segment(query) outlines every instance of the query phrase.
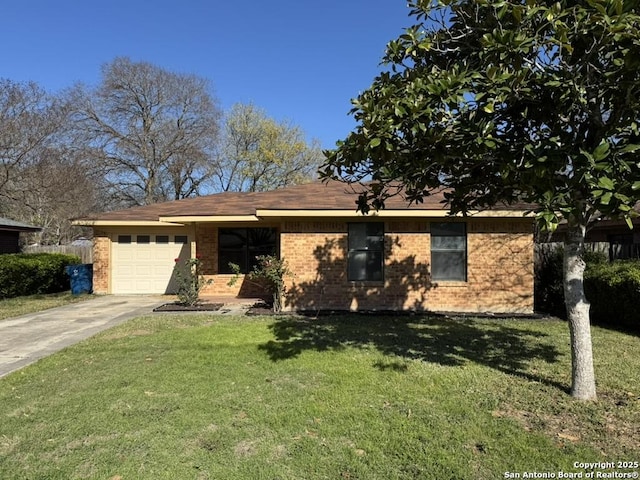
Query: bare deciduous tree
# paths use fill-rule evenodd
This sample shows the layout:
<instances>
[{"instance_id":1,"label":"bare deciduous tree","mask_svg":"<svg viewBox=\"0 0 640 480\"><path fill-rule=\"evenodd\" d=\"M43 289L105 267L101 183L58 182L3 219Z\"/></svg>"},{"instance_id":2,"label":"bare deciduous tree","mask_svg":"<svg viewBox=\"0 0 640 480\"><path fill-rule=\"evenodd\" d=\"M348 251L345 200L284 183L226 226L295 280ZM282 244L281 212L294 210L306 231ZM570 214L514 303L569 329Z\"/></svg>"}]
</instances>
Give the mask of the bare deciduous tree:
<instances>
[{"instance_id":1,"label":"bare deciduous tree","mask_svg":"<svg viewBox=\"0 0 640 480\"><path fill-rule=\"evenodd\" d=\"M0 215L34 224L44 228L35 238L39 243L50 244L69 242L83 231L71 226L70 219L106 207L104 199L97 200L104 190L101 185L101 176L92 174L73 139L70 129L71 99L65 95L51 96L34 83L17 83L7 80L0 80Z\"/></svg>"},{"instance_id":2,"label":"bare deciduous tree","mask_svg":"<svg viewBox=\"0 0 640 480\"><path fill-rule=\"evenodd\" d=\"M207 80L195 76L173 73L146 62L133 62L127 58L117 58L112 62L103 66L102 81L98 89L88 92L81 88L77 101L79 105L78 123L87 147L92 148L109 184L113 196L123 205L147 204L197 195L201 186L212 174L210 159L218 138L220 111L211 93Z\"/></svg>"},{"instance_id":3,"label":"bare deciduous tree","mask_svg":"<svg viewBox=\"0 0 640 480\"><path fill-rule=\"evenodd\" d=\"M71 219L93 212L102 210L109 204L105 196L106 190L100 177L94 174L86 167L78 153L65 148L47 149L39 162L25 168L21 183L21 192L11 204L11 210L15 216L29 223L43 227L43 231L34 236L38 244L65 244L80 236L85 236L90 233L71 225Z\"/></svg>"},{"instance_id":4,"label":"bare deciduous tree","mask_svg":"<svg viewBox=\"0 0 640 480\"><path fill-rule=\"evenodd\" d=\"M8 207L23 190L22 180L24 179L25 169L39 162L43 153L54 140L55 136L62 128L67 110L63 104L49 95L34 83L17 83L4 79L0 80L0 213L6 214Z\"/></svg>"}]
</instances>

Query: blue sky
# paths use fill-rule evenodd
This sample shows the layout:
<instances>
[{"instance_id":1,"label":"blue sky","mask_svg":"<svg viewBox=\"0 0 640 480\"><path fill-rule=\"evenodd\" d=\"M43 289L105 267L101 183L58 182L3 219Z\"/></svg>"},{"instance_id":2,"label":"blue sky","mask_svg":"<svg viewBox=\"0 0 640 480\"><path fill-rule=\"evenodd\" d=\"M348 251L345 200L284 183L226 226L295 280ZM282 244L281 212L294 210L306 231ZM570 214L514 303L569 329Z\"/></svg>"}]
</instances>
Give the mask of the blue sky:
<instances>
[{"instance_id":1,"label":"blue sky","mask_svg":"<svg viewBox=\"0 0 640 480\"><path fill-rule=\"evenodd\" d=\"M379 64L387 42L401 34L412 22L405 0L325 0L321 1L289 0L256 1L184 0L108 0L100 2L88 0L15 0L3 2L0 17L0 76L15 81L34 81L50 92L56 92L79 82L95 86L100 80L100 66L118 56L128 56L134 61L147 61L174 72L195 74L211 81L214 93L225 110L237 102L252 102L277 120L288 120L300 126L310 138L318 138L324 148L332 148L337 140L344 138L355 125L348 113L351 99L368 87L380 68Z\"/></svg>"}]
</instances>

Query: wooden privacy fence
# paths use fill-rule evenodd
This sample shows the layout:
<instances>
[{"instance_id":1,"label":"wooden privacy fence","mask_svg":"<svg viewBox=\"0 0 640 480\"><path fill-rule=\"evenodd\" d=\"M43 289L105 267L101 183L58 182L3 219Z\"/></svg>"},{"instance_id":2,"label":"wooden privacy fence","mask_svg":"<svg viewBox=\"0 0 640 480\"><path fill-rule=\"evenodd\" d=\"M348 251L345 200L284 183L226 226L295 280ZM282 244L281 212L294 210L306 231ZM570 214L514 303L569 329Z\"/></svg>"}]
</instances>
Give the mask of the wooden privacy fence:
<instances>
[{"instance_id":1,"label":"wooden privacy fence","mask_svg":"<svg viewBox=\"0 0 640 480\"><path fill-rule=\"evenodd\" d=\"M81 258L81 263L86 264L93 263L93 249L91 245L83 246L61 245L45 245L41 246L28 246L23 248L23 253L57 253L75 255Z\"/></svg>"},{"instance_id":2,"label":"wooden privacy fence","mask_svg":"<svg viewBox=\"0 0 640 480\"><path fill-rule=\"evenodd\" d=\"M611 244L607 242L590 242L585 244L585 250L592 252L600 252L608 256L612 260L619 258L635 258L627 256L625 257L621 255L620 245L616 244ZM535 245L536 262L540 261L558 248L563 248L563 242L550 242L548 243L539 243Z\"/></svg>"}]
</instances>

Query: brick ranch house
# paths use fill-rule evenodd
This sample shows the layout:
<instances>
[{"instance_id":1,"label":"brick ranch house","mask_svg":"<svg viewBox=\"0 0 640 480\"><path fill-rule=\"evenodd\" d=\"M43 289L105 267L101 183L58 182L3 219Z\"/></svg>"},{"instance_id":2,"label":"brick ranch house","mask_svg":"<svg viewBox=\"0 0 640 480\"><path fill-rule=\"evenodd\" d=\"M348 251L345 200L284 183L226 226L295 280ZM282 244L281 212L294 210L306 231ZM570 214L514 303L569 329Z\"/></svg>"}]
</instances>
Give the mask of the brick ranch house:
<instances>
[{"instance_id":1,"label":"brick ranch house","mask_svg":"<svg viewBox=\"0 0 640 480\"><path fill-rule=\"evenodd\" d=\"M255 286L245 279L230 287L227 282L234 276L228 262L239 265L243 273L251 271L257 255L274 253L285 259L293 275L287 279L286 310L324 309L357 310L384 309L405 309L439 311L529 313L533 311L533 221L525 215L525 206L510 206L474 213L466 217L448 217L441 193L426 197L424 203L409 205L401 196L391 197L384 210L364 215L356 211L357 187L338 182L318 182L266 192L250 193L228 192L98 214L74 222L94 228L94 292L108 294L162 294L175 292L174 258L201 257L204 274L215 281L203 291L203 295L255 296Z\"/></svg>"}]
</instances>

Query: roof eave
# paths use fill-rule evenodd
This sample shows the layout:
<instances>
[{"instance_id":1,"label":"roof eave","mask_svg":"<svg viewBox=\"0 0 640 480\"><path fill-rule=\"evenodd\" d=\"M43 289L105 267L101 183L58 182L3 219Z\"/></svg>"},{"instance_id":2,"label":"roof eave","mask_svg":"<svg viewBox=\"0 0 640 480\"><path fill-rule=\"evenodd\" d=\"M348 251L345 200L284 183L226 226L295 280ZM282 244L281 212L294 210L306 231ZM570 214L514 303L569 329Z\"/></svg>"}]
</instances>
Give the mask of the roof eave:
<instances>
[{"instance_id":1,"label":"roof eave","mask_svg":"<svg viewBox=\"0 0 640 480\"><path fill-rule=\"evenodd\" d=\"M186 216L166 216L168 217L161 216L160 220L164 222L170 222L183 224L188 223L206 223L239 222L256 222L261 220L257 215L188 215Z\"/></svg>"},{"instance_id":2,"label":"roof eave","mask_svg":"<svg viewBox=\"0 0 640 480\"><path fill-rule=\"evenodd\" d=\"M438 209L415 209L411 210L389 209L371 211L367 214L354 210L332 210L328 209L318 210L291 210L269 209L256 209L256 216L261 218L312 217L310 218L333 217L359 218L366 217L393 218L438 218L451 217L448 210ZM482 218L509 218L528 217L526 210L484 210L482 211L471 211L467 213L467 217ZM463 217L462 213L454 216L457 217Z\"/></svg>"},{"instance_id":3,"label":"roof eave","mask_svg":"<svg viewBox=\"0 0 640 480\"><path fill-rule=\"evenodd\" d=\"M169 227L184 226L185 224L204 223L258 222L264 219L287 218L413 218L442 218L451 217L448 210L440 209L390 209L371 211L366 214L355 210L333 209L311 210L257 209L255 215L196 215L174 216L161 216L157 221L147 220L119 220L97 219L78 219L71 223L76 226L103 227L133 226L162 227ZM524 210L484 210L482 211L469 211L466 216L476 218L527 218L531 216ZM459 214L452 217L463 218L463 215Z\"/></svg>"},{"instance_id":4,"label":"roof eave","mask_svg":"<svg viewBox=\"0 0 640 480\"><path fill-rule=\"evenodd\" d=\"M77 226L99 227L106 226L134 226L167 227L183 226L183 224L164 221L162 220L155 221L147 220L121 220L80 219L72 221L72 225Z\"/></svg>"},{"instance_id":5,"label":"roof eave","mask_svg":"<svg viewBox=\"0 0 640 480\"><path fill-rule=\"evenodd\" d=\"M19 232L30 233L42 231L42 227L24 227L14 226L0 225L0 230L5 231Z\"/></svg>"}]
</instances>

